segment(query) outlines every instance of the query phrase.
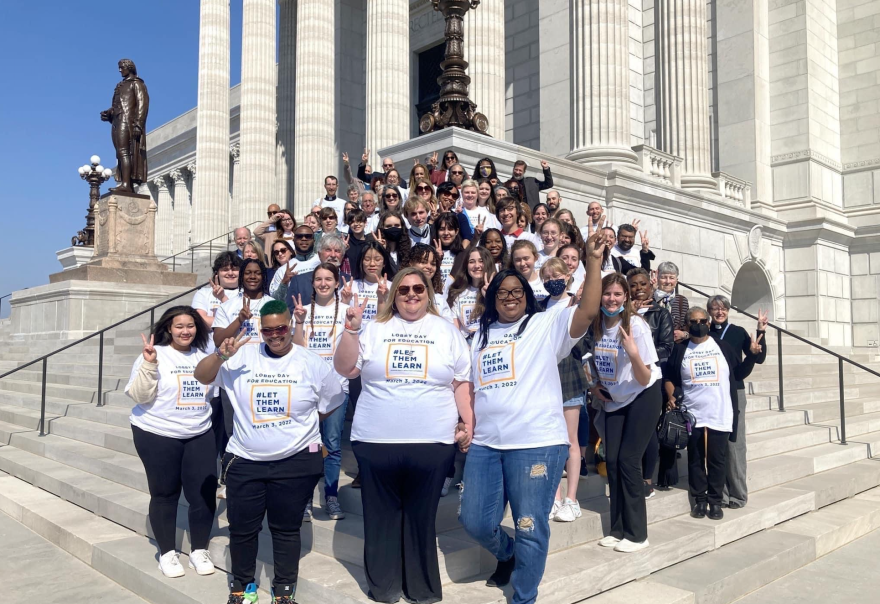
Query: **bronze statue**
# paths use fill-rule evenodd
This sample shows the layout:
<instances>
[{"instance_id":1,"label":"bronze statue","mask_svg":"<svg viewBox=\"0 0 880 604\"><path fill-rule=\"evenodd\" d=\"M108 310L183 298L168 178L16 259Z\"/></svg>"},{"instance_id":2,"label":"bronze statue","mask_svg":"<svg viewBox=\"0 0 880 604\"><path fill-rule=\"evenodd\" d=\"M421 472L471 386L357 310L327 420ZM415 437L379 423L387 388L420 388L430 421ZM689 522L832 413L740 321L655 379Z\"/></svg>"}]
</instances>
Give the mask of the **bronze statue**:
<instances>
[{"instance_id":1,"label":"bronze statue","mask_svg":"<svg viewBox=\"0 0 880 604\"><path fill-rule=\"evenodd\" d=\"M141 184L147 180L146 136L146 121L149 108L149 98L146 86L142 79L138 77L135 65L130 59L121 59L118 64L119 71L123 79L115 87L111 108L101 112L101 119L112 124L112 141L115 148L118 163L116 177L119 186L109 189L115 193L135 193L133 184Z\"/></svg>"}]
</instances>

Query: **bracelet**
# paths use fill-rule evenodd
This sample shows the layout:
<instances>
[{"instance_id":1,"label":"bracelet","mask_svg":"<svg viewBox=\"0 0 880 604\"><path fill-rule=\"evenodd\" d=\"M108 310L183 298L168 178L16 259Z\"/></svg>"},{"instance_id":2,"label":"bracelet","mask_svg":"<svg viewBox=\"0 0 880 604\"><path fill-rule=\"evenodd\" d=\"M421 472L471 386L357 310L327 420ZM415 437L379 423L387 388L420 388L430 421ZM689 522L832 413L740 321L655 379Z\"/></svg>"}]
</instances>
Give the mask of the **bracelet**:
<instances>
[{"instance_id":1,"label":"bracelet","mask_svg":"<svg viewBox=\"0 0 880 604\"><path fill-rule=\"evenodd\" d=\"M295 324L299 325L303 325L304 323L304 321L300 322L301 321L295 321Z\"/></svg>"},{"instance_id":2,"label":"bracelet","mask_svg":"<svg viewBox=\"0 0 880 604\"><path fill-rule=\"evenodd\" d=\"M230 357L228 357L222 354L219 349L216 349L215 352L216 356L218 357L224 362L228 361Z\"/></svg>"},{"instance_id":3,"label":"bracelet","mask_svg":"<svg viewBox=\"0 0 880 604\"><path fill-rule=\"evenodd\" d=\"M360 331L347 328L345 328L344 331L350 334L358 336Z\"/></svg>"}]
</instances>

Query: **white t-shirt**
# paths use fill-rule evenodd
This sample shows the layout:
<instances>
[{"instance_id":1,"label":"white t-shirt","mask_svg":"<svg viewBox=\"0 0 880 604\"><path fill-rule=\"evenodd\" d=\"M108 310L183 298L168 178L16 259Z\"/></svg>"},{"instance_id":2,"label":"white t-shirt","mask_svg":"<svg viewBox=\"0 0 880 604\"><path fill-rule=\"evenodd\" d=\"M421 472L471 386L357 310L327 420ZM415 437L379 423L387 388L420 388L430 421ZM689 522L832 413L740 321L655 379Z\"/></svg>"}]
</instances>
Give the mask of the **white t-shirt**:
<instances>
[{"instance_id":1,"label":"white t-shirt","mask_svg":"<svg viewBox=\"0 0 880 604\"><path fill-rule=\"evenodd\" d=\"M326 361L340 381L344 392L349 393L349 380L338 374L333 365L333 358L344 331L345 316L349 305L339 302L337 310L335 300L325 307L314 304L314 325L312 325L312 304L306 305L306 317L303 325L306 342L306 348L315 353ZM334 310L336 315L334 320Z\"/></svg>"},{"instance_id":2,"label":"white t-shirt","mask_svg":"<svg viewBox=\"0 0 880 604\"><path fill-rule=\"evenodd\" d=\"M434 302L438 312L442 318L454 324L454 320L455 318L446 300L446 296L441 292L435 292Z\"/></svg>"},{"instance_id":3,"label":"white t-shirt","mask_svg":"<svg viewBox=\"0 0 880 604\"><path fill-rule=\"evenodd\" d=\"M529 282L534 294L537 301L541 301L548 297L549 295L545 288L541 279L538 275L537 271L535 271L536 278Z\"/></svg>"},{"instance_id":4,"label":"white t-shirt","mask_svg":"<svg viewBox=\"0 0 880 604\"><path fill-rule=\"evenodd\" d=\"M248 346L262 343L262 336L260 332L261 324L260 311L263 305L273 300L270 296L266 295L257 300L250 299L250 309L252 316L243 326L245 333L243 338L251 337ZM215 319L213 325L214 330L225 328L235 321L242 308L242 295L240 292L236 298L231 298L220 306L215 313Z\"/></svg>"},{"instance_id":5,"label":"white t-shirt","mask_svg":"<svg viewBox=\"0 0 880 604\"><path fill-rule=\"evenodd\" d=\"M473 442L478 445L501 449L533 448L553 445L568 444L568 432L563 414L561 386L557 364L568 355L580 338L572 338L569 332L575 307L557 312L544 312L533 314L523 334L516 336L524 318L517 322L507 324L496 322L490 326L487 346L481 350L477 333L472 344L472 357L475 397L475 431Z\"/></svg>"},{"instance_id":6,"label":"white t-shirt","mask_svg":"<svg viewBox=\"0 0 880 604\"><path fill-rule=\"evenodd\" d=\"M733 409L730 398L730 369L718 343L711 337L699 345L689 341L681 366L683 401L696 420L695 427L704 427L723 432L731 432L733 425Z\"/></svg>"},{"instance_id":7,"label":"white t-shirt","mask_svg":"<svg viewBox=\"0 0 880 604\"><path fill-rule=\"evenodd\" d=\"M352 293L357 294L358 304L361 304L365 297L368 301L363 314L363 325L373 321L378 311L378 283L374 283L360 279L355 279L352 285ZM350 303L354 304L354 297Z\"/></svg>"},{"instance_id":8,"label":"white t-shirt","mask_svg":"<svg viewBox=\"0 0 880 604\"><path fill-rule=\"evenodd\" d=\"M169 346L155 346L159 374L156 399L152 403L135 405L130 416L131 424L151 433L167 437L181 439L190 438L204 433L211 428L211 408L208 395L209 388L198 382L193 376L195 368L209 353L193 348L185 354ZM134 363L129 381L124 390L127 394L144 360L140 354Z\"/></svg>"},{"instance_id":9,"label":"white t-shirt","mask_svg":"<svg viewBox=\"0 0 880 604\"><path fill-rule=\"evenodd\" d=\"M474 208L469 210L466 208L462 207L462 212L467 218L473 231L479 223L479 220L483 219L484 232L486 229L493 228L500 229L500 224L495 215L491 213L487 207L481 206L477 206Z\"/></svg>"},{"instance_id":10,"label":"white t-shirt","mask_svg":"<svg viewBox=\"0 0 880 604\"><path fill-rule=\"evenodd\" d=\"M478 293L477 287L469 286L465 290L460 293L453 303L452 313L459 323L461 332L464 337L468 337L479 329L479 319L471 320L472 313L476 304Z\"/></svg>"},{"instance_id":11,"label":"white t-shirt","mask_svg":"<svg viewBox=\"0 0 880 604\"><path fill-rule=\"evenodd\" d=\"M351 441L388 443L401 442L431 442L453 444L456 424L459 416L454 397L453 381L467 382L472 378L468 346L455 327L441 317L429 314L415 322L404 321L396 315L386 323L371 322L362 329L359 340L360 349L357 366L361 371L362 391L358 400L351 431Z\"/></svg>"},{"instance_id":12,"label":"white t-shirt","mask_svg":"<svg viewBox=\"0 0 880 604\"><path fill-rule=\"evenodd\" d=\"M619 338L619 322L610 329L603 327L603 334L594 344L593 354L600 384L611 394L612 402L604 402L605 412L615 411L628 405L644 390L654 384L661 376L661 371L657 365L658 360L650 328L640 316L632 315L630 322L630 332L636 343L641 361L651 367L651 377L648 384L643 386L635 379L629 357L626 353Z\"/></svg>"},{"instance_id":13,"label":"white t-shirt","mask_svg":"<svg viewBox=\"0 0 880 604\"><path fill-rule=\"evenodd\" d=\"M441 267L440 265L441 276L444 283L449 279L453 265L456 257L450 250L445 250L441 259Z\"/></svg>"},{"instance_id":14,"label":"white t-shirt","mask_svg":"<svg viewBox=\"0 0 880 604\"><path fill-rule=\"evenodd\" d=\"M536 249L543 249L543 242L538 235L523 230L518 237L511 235L502 233L506 241L508 250L511 250L513 244L518 240L524 240L531 241L536 247Z\"/></svg>"},{"instance_id":15,"label":"white t-shirt","mask_svg":"<svg viewBox=\"0 0 880 604\"><path fill-rule=\"evenodd\" d=\"M212 286L208 285L195 292L191 306L197 310L204 310L209 317L214 317L217 309L222 303L213 294ZM240 295L239 291L236 287L232 289L223 289L228 300Z\"/></svg>"},{"instance_id":16,"label":"white t-shirt","mask_svg":"<svg viewBox=\"0 0 880 604\"><path fill-rule=\"evenodd\" d=\"M330 201L326 200L326 198L320 198L314 202L313 207L318 206L322 208L332 208L336 212L339 225L340 224L344 223L344 216L343 212L347 200L337 196L334 200Z\"/></svg>"},{"instance_id":17,"label":"white t-shirt","mask_svg":"<svg viewBox=\"0 0 880 604\"><path fill-rule=\"evenodd\" d=\"M582 236L585 241L589 238L590 234L589 230L589 226L583 226L579 228L579 229ZM616 233L616 228L609 222L603 223L603 228L610 228L615 230Z\"/></svg>"},{"instance_id":18,"label":"white t-shirt","mask_svg":"<svg viewBox=\"0 0 880 604\"><path fill-rule=\"evenodd\" d=\"M641 267L641 257L640 255L641 245L634 245L626 252L620 249L619 245L615 245L612 249L610 253L611 256L624 258L631 264L636 267Z\"/></svg>"},{"instance_id":19,"label":"white t-shirt","mask_svg":"<svg viewBox=\"0 0 880 604\"><path fill-rule=\"evenodd\" d=\"M234 412L234 427L232 436L227 446L227 452L252 461L271 461L287 458L313 445L316 453L322 441L319 429L319 413L327 413L340 406L345 396L338 378L327 363L315 354L299 346L294 346L288 354L280 358L269 357L265 345L244 347L222 365L214 385L223 387L226 391Z\"/></svg>"},{"instance_id":20,"label":"white t-shirt","mask_svg":"<svg viewBox=\"0 0 880 604\"><path fill-rule=\"evenodd\" d=\"M297 274L307 274L313 272L317 266L321 263L319 256L315 254L307 260L298 260L294 258L289 261L283 266L278 268L275 273L270 284L269 289L270 295L274 295L280 286L288 266L294 265Z\"/></svg>"},{"instance_id":21,"label":"white t-shirt","mask_svg":"<svg viewBox=\"0 0 880 604\"><path fill-rule=\"evenodd\" d=\"M546 310L549 311L557 311L569 307L571 303L571 296L564 294L562 298L558 299L558 300L548 296Z\"/></svg>"}]
</instances>

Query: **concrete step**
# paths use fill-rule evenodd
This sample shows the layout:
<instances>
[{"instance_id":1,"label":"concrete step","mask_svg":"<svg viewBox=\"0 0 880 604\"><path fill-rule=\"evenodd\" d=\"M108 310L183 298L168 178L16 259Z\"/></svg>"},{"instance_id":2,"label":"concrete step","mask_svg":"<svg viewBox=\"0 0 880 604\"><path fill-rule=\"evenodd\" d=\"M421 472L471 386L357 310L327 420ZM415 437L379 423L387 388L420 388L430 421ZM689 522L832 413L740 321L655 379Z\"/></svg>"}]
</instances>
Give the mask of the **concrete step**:
<instances>
[{"instance_id":1,"label":"concrete step","mask_svg":"<svg viewBox=\"0 0 880 604\"><path fill-rule=\"evenodd\" d=\"M97 372L89 375L80 373L62 373L53 369L50 364L47 373L47 385L60 385L97 389ZM130 376L129 372L110 374L105 366L102 378L102 387L104 391L122 390L128 382ZM28 368L18 372L6 379L11 379L28 382L41 383L42 379L42 373L38 364L37 369Z\"/></svg>"},{"instance_id":2,"label":"concrete step","mask_svg":"<svg viewBox=\"0 0 880 604\"><path fill-rule=\"evenodd\" d=\"M22 394L14 392L0 391L0 407L19 407L34 412L38 415L41 407L41 398L39 395L27 394ZM74 407L91 407L96 406L92 403L88 402L77 402L55 398L46 397L46 410L47 416L56 416L69 414Z\"/></svg>"},{"instance_id":3,"label":"concrete step","mask_svg":"<svg viewBox=\"0 0 880 604\"><path fill-rule=\"evenodd\" d=\"M46 394L47 398L59 399L65 399L71 402L97 403L97 385L93 388L81 387L68 385L46 384ZM33 381L24 381L12 378L16 376L11 376L0 381L0 392L13 392L40 396L42 387L41 382Z\"/></svg>"},{"instance_id":4,"label":"concrete step","mask_svg":"<svg viewBox=\"0 0 880 604\"><path fill-rule=\"evenodd\" d=\"M756 433L749 436L747 456L749 460L757 459L825 443L840 441L840 422L837 418L833 420ZM873 432L880 431L880 413L869 413L865 414L847 417L846 427L849 440L861 435Z\"/></svg>"},{"instance_id":5,"label":"concrete step","mask_svg":"<svg viewBox=\"0 0 880 604\"><path fill-rule=\"evenodd\" d=\"M48 363L47 367L49 375L92 376L93 383L97 383L98 365L97 360L83 359L81 363L74 362L70 359L63 359L51 358ZM113 358L104 358L103 370L104 376L126 377L131 375L132 363L122 363ZM0 374L22 366L24 362L8 361L0 361ZM41 375L41 364L38 363L18 371L11 375L17 376L25 372L33 372Z\"/></svg>"}]
</instances>

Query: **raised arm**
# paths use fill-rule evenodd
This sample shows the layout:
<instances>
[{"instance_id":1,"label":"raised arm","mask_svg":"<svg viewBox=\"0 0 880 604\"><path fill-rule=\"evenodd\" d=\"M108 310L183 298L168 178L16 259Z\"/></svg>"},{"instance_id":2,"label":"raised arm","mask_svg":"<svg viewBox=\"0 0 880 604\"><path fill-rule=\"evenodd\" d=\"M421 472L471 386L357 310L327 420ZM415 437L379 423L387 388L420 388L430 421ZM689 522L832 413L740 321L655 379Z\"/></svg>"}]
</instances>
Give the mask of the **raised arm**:
<instances>
[{"instance_id":1,"label":"raised arm","mask_svg":"<svg viewBox=\"0 0 880 604\"><path fill-rule=\"evenodd\" d=\"M357 294L353 294L351 306L346 310L345 321L345 329L334 357L334 367L339 374L348 379L354 379L360 375L360 369L356 366L360 352L359 333L363 318L363 313L369 300L365 297L359 305Z\"/></svg>"},{"instance_id":2,"label":"raised arm","mask_svg":"<svg viewBox=\"0 0 880 604\"><path fill-rule=\"evenodd\" d=\"M598 314L601 300L601 266L605 244L601 234L601 227L604 223L604 215L599 221L595 228L591 225L587 227L592 231L585 244L587 253L585 274L582 297L574 313L570 328L570 337L575 338L581 338L587 331Z\"/></svg>"}]
</instances>

